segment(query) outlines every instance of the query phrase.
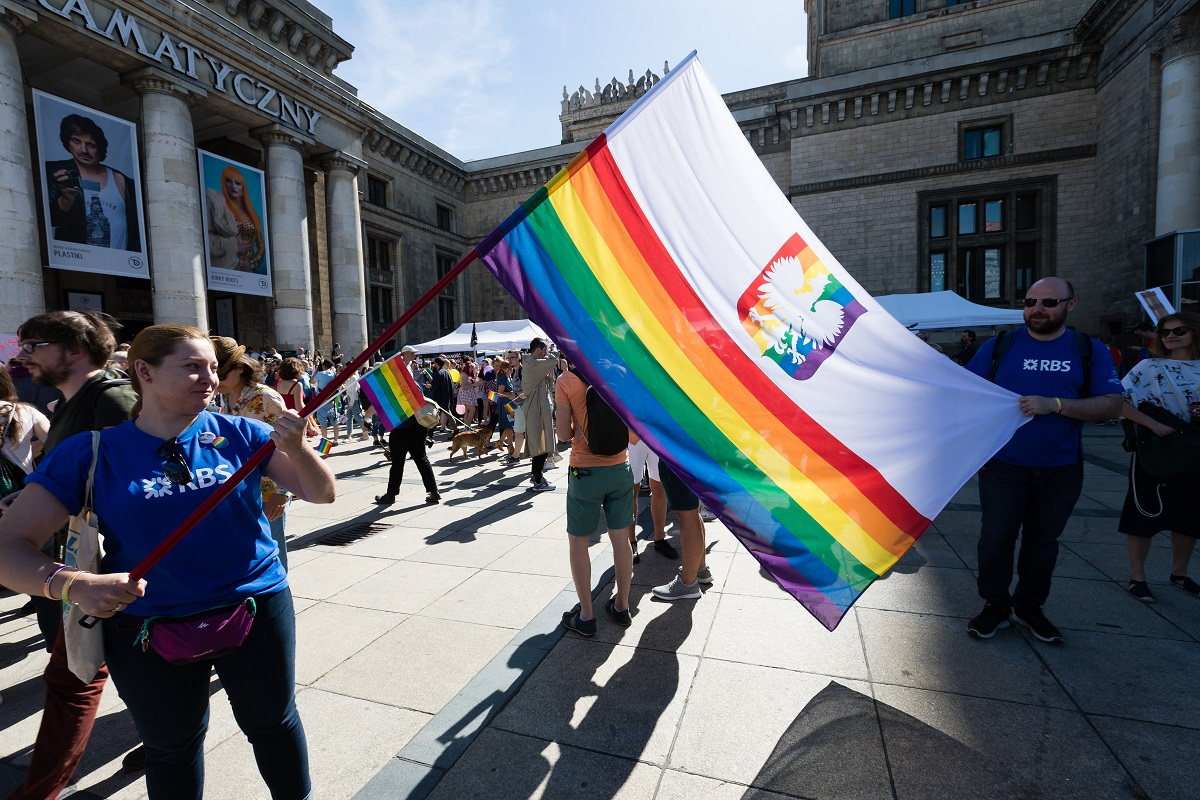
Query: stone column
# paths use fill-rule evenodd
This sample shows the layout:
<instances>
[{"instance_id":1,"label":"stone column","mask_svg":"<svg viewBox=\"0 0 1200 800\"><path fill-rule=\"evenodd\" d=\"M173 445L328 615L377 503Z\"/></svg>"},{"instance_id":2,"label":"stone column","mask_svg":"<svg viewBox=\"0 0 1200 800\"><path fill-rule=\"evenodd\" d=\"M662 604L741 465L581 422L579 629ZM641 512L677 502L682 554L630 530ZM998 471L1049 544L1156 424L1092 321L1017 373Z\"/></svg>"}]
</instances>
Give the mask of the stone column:
<instances>
[{"instance_id":1,"label":"stone column","mask_svg":"<svg viewBox=\"0 0 1200 800\"><path fill-rule=\"evenodd\" d=\"M356 356L367 345L366 296L357 172L366 163L345 154L338 154L324 161L326 172L326 204L333 341L342 345L342 353Z\"/></svg>"},{"instance_id":2,"label":"stone column","mask_svg":"<svg viewBox=\"0 0 1200 800\"><path fill-rule=\"evenodd\" d=\"M200 181L191 115L186 96L188 90L156 74L138 73L125 79L141 96L142 161L144 178L143 201L153 288L153 309L155 323L178 323L208 330L206 287Z\"/></svg>"},{"instance_id":3,"label":"stone column","mask_svg":"<svg viewBox=\"0 0 1200 800\"><path fill-rule=\"evenodd\" d=\"M22 73L15 38L22 33L27 19L11 10L0 8L0 140L5 144L0 150L0 333L13 334L24 320L45 310L41 252L41 237L38 225L37 200L29 137Z\"/></svg>"},{"instance_id":4,"label":"stone column","mask_svg":"<svg viewBox=\"0 0 1200 800\"><path fill-rule=\"evenodd\" d=\"M281 350L313 347L314 341L306 192L301 140L284 129L271 129L256 132L266 149L269 239L275 309L275 335L271 345Z\"/></svg>"},{"instance_id":5,"label":"stone column","mask_svg":"<svg viewBox=\"0 0 1200 800\"><path fill-rule=\"evenodd\" d=\"M1160 119L1155 236L1176 230L1200 228L1200 16L1192 19L1181 18L1172 22L1164 32L1166 36L1162 49Z\"/></svg>"}]
</instances>

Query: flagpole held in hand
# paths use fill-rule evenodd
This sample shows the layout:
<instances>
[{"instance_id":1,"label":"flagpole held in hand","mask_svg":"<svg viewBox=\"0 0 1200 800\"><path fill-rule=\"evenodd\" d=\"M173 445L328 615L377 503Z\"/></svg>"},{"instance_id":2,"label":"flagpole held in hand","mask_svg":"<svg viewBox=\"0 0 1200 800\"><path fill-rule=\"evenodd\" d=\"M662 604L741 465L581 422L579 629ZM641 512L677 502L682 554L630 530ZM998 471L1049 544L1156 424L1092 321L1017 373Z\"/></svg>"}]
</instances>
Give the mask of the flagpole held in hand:
<instances>
[{"instance_id":1,"label":"flagpole held in hand","mask_svg":"<svg viewBox=\"0 0 1200 800\"><path fill-rule=\"evenodd\" d=\"M470 265L477 259L476 251L472 250L440 279L405 312L339 372L335 378L298 412L304 418L328 401L338 391L345 381L367 361L371 355L379 350ZM130 572L131 580L136 581L144 577L194 526L210 512L261 464L274 449L274 442L268 441L224 483L220 485L165 539Z\"/></svg>"}]
</instances>

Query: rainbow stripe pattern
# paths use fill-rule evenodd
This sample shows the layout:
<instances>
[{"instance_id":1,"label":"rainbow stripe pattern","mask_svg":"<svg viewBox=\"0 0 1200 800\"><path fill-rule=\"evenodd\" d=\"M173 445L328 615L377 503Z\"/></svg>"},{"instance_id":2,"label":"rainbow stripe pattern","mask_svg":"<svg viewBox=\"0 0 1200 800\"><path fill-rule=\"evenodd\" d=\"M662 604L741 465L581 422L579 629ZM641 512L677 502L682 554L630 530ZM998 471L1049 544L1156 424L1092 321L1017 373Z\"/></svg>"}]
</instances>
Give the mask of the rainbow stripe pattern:
<instances>
[{"instance_id":1,"label":"rainbow stripe pattern","mask_svg":"<svg viewBox=\"0 0 1200 800\"><path fill-rule=\"evenodd\" d=\"M360 390L364 391L375 409L385 430L390 431L416 414L425 404L425 398L413 378L407 366L402 360L400 354L396 354L364 375L360 380Z\"/></svg>"},{"instance_id":2,"label":"rainbow stripe pattern","mask_svg":"<svg viewBox=\"0 0 1200 800\"><path fill-rule=\"evenodd\" d=\"M328 455L332 449L332 442L325 438L321 438L315 448L317 452L323 455Z\"/></svg>"},{"instance_id":3,"label":"rainbow stripe pattern","mask_svg":"<svg viewBox=\"0 0 1200 800\"><path fill-rule=\"evenodd\" d=\"M1005 442L1020 421L1012 395L963 373L903 329L836 263L779 192L692 54L478 246L475 253L634 430L700 496L775 579L831 631L863 591L902 556L964 481ZM925 416L941 428L913 424L906 410L887 421L893 402L879 403L879 391L889 391L904 409L926 403ZM971 413L926 413L945 405L945 391L961 388ZM934 370L940 383L894 377L898 365ZM875 442L876 433L899 431L896 442ZM881 349L875 340L885 333L895 344ZM913 469L931 469L930 475L912 477Z\"/></svg>"}]
</instances>

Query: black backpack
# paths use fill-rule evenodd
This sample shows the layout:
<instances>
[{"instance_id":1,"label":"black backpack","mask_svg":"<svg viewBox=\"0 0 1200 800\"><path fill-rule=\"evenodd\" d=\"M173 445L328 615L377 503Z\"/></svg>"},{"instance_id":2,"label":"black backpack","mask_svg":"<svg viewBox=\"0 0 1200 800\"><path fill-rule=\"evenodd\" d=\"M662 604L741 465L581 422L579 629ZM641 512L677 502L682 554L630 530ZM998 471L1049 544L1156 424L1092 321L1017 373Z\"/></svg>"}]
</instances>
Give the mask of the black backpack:
<instances>
[{"instance_id":1,"label":"black backpack","mask_svg":"<svg viewBox=\"0 0 1200 800\"><path fill-rule=\"evenodd\" d=\"M619 454L628 447L629 440L628 427L611 407L577 370L570 371L586 385L586 406L588 422L584 436L589 448L593 454L601 456L611 456Z\"/></svg>"}]
</instances>

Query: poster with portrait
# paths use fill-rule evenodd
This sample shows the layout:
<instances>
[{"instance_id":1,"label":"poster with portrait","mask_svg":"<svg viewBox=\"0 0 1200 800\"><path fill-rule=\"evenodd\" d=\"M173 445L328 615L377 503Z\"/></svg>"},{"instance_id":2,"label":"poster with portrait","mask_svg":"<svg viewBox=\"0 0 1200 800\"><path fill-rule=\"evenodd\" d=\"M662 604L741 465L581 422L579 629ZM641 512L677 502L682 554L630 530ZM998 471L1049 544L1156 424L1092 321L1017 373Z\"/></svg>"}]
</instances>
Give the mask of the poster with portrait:
<instances>
[{"instance_id":1,"label":"poster with portrait","mask_svg":"<svg viewBox=\"0 0 1200 800\"><path fill-rule=\"evenodd\" d=\"M37 90L32 91L38 155L42 172L42 199L49 266L54 268L149 279L136 124Z\"/></svg>"},{"instance_id":2,"label":"poster with portrait","mask_svg":"<svg viewBox=\"0 0 1200 800\"><path fill-rule=\"evenodd\" d=\"M198 150L201 187L208 289L270 297L272 293L269 255L264 172L203 150Z\"/></svg>"}]
</instances>

